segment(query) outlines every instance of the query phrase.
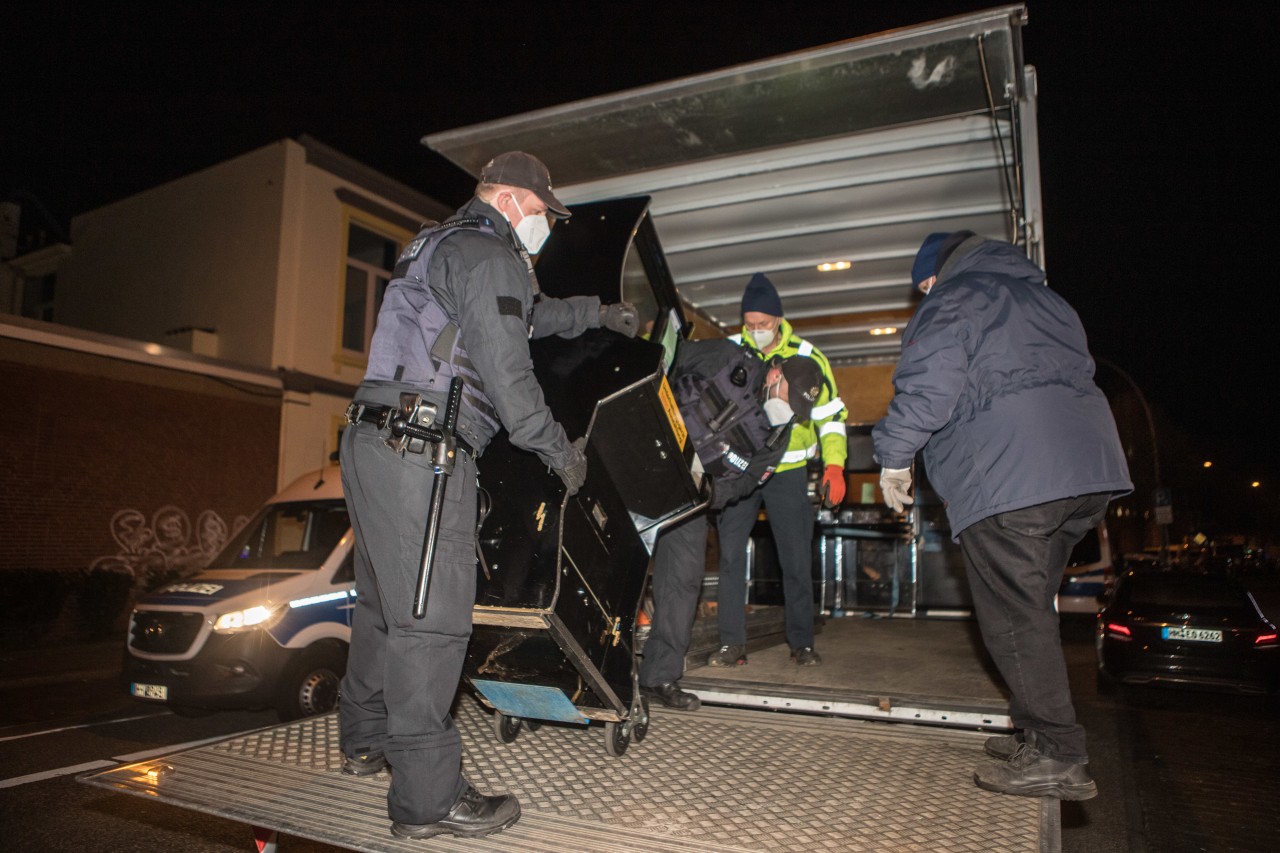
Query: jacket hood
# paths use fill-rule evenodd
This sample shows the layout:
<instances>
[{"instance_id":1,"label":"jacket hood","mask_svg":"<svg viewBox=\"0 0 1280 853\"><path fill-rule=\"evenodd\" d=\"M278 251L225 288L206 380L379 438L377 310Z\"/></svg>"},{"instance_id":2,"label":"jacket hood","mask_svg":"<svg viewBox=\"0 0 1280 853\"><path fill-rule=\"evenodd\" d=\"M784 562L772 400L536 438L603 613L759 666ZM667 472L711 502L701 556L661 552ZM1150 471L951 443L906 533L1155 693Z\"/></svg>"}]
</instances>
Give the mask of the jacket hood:
<instances>
[{"instance_id":1,"label":"jacket hood","mask_svg":"<svg viewBox=\"0 0 1280 853\"><path fill-rule=\"evenodd\" d=\"M1044 284L1045 273L1037 266L1017 247L1009 243L976 236L961 243L944 264L939 273L934 289L967 272L973 271L997 274L1026 281L1033 284Z\"/></svg>"}]
</instances>

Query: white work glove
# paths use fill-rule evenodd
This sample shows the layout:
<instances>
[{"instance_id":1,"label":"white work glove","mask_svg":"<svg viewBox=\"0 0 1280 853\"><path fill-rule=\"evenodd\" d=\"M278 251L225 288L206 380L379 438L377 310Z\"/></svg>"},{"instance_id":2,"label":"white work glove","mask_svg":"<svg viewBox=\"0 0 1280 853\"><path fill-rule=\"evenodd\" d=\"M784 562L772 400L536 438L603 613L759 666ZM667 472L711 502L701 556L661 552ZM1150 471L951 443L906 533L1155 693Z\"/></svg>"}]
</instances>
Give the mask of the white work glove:
<instances>
[{"instance_id":1,"label":"white work glove","mask_svg":"<svg viewBox=\"0 0 1280 853\"><path fill-rule=\"evenodd\" d=\"M912 482L910 469L895 469L883 468L881 473L880 486L884 496L885 502L897 512L904 512L904 506L913 504L913 499L909 493Z\"/></svg>"}]
</instances>

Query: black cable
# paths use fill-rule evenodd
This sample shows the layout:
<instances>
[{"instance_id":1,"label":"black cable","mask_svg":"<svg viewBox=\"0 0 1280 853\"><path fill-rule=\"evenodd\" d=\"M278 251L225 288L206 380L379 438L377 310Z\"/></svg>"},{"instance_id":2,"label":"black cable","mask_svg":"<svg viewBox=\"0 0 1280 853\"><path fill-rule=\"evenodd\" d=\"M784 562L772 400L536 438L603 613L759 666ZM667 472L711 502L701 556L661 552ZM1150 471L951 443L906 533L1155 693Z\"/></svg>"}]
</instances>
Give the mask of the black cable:
<instances>
[{"instance_id":1,"label":"black cable","mask_svg":"<svg viewBox=\"0 0 1280 853\"><path fill-rule=\"evenodd\" d=\"M983 74L984 88L993 129L1000 151L1001 161L1003 166L1002 170L1014 217L1013 230L1015 236L1020 230L1020 223L1023 218L1020 195L1015 195L1009 172L1009 162L1002 135L999 129L991 86L984 46L984 36L978 35L977 42L981 69Z\"/></svg>"}]
</instances>

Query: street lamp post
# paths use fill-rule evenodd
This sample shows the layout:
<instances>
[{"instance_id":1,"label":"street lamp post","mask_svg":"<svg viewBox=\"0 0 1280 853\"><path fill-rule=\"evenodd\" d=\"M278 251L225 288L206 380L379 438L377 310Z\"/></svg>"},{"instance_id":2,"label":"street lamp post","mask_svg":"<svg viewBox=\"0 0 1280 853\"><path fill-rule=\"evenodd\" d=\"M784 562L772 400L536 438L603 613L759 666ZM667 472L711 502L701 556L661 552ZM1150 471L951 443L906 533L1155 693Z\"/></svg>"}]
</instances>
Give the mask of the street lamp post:
<instances>
[{"instance_id":1,"label":"street lamp post","mask_svg":"<svg viewBox=\"0 0 1280 853\"><path fill-rule=\"evenodd\" d=\"M1137 397L1142 407L1148 426L1154 474L1156 496L1160 498L1165 495L1162 479L1154 420L1148 403L1141 389L1128 373L1111 361L1095 356L1095 361L1099 364L1107 366L1125 380ZM1161 532L1161 552L1159 561L1162 566L1167 563L1169 543L1168 521L1162 518L1161 505L1153 502L1156 514L1156 520Z\"/></svg>"}]
</instances>

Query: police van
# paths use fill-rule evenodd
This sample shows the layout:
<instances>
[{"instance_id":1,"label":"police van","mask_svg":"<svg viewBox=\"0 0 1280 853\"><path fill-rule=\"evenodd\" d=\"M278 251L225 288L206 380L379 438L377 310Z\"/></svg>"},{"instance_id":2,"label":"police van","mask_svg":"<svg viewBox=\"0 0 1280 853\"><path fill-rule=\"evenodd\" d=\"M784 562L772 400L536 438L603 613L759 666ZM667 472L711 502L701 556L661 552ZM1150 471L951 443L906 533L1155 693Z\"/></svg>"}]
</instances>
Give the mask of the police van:
<instances>
[{"instance_id":1,"label":"police van","mask_svg":"<svg viewBox=\"0 0 1280 853\"><path fill-rule=\"evenodd\" d=\"M1057 609L1061 613L1076 613L1095 614L1100 609L1102 596L1109 593L1114 580L1113 557L1105 520L1088 532L1074 548L1069 558L1056 600Z\"/></svg>"},{"instance_id":2,"label":"police van","mask_svg":"<svg viewBox=\"0 0 1280 853\"><path fill-rule=\"evenodd\" d=\"M131 614L123 676L131 694L142 701L166 703L175 713L192 716L217 710L275 708L283 721L331 711L336 705L340 681L345 671L354 603L353 539L337 466L329 466L301 477L271 499L200 574L162 587L140 598Z\"/></svg>"}]
</instances>

